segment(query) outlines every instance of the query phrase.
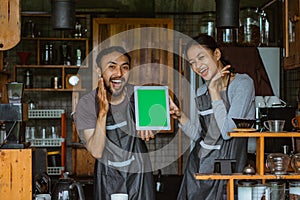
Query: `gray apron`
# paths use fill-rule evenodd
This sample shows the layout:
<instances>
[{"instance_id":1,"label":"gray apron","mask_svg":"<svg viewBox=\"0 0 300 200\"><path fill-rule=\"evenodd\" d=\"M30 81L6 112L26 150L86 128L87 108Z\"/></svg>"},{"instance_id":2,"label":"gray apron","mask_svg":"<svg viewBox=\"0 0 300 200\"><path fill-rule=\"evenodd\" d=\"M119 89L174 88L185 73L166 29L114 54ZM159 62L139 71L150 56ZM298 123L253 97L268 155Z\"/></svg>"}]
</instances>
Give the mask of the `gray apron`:
<instances>
[{"instance_id":1,"label":"gray apron","mask_svg":"<svg viewBox=\"0 0 300 200\"><path fill-rule=\"evenodd\" d=\"M246 163L247 158L246 154L247 148L247 138L232 138L228 140L223 140L212 111L211 99L207 91L206 93L195 98L198 110L200 123L203 131L200 133L200 137L196 142L194 147L188 159L181 186L177 200L219 200L223 199L224 191L227 182L223 180L196 180L194 176L195 173L201 173L210 174L214 173L215 159L235 159L236 163L235 172L241 172ZM229 104L226 92L221 92L221 96L228 111Z\"/></svg>"},{"instance_id":2,"label":"gray apron","mask_svg":"<svg viewBox=\"0 0 300 200\"><path fill-rule=\"evenodd\" d=\"M110 200L110 195L114 193L125 193L129 195L129 200L155 200L155 191L153 175L151 169L151 164L146 145L144 141L137 137L133 119L134 119L134 104L132 99L127 98L121 105L114 109L111 105L107 117L107 124L106 128L107 140L105 150L101 159L97 160L95 164L94 191L94 200Z\"/></svg>"}]
</instances>

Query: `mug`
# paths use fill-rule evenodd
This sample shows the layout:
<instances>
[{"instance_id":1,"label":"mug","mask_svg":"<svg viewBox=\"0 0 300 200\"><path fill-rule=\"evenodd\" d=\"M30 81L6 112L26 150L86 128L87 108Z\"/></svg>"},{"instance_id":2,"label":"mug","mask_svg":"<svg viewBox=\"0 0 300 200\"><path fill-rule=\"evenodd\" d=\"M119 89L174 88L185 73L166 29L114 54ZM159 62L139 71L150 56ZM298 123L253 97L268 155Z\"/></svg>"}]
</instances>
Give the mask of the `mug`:
<instances>
[{"instance_id":1,"label":"mug","mask_svg":"<svg viewBox=\"0 0 300 200\"><path fill-rule=\"evenodd\" d=\"M255 104L257 108L262 108L266 107L265 101L263 96L256 96L255 99Z\"/></svg>"},{"instance_id":2,"label":"mug","mask_svg":"<svg viewBox=\"0 0 300 200\"><path fill-rule=\"evenodd\" d=\"M291 122L294 128L297 128L295 129L300 130L300 115L295 116L297 117L292 118Z\"/></svg>"},{"instance_id":3,"label":"mug","mask_svg":"<svg viewBox=\"0 0 300 200\"><path fill-rule=\"evenodd\" d=\"M35 200L51 200L51 198L50 194L37 194L35 198Z\"/></svg>"},{"instance_id":4,"label":"mug","mask_svg":"<svg viewBox=\"0 0 300 200\"><path fill-rule=\"evenodd\" d=\"M286 102L285 102L278 97L276 96L265 96L264 99L267 107L284 107L286 106Z\"/></svg>"},{"instance_id":5,"label":"mug","mask_svg":"<svg viewBox=\"0 0 300 200\"><path fill-rule=\"evenodd\" d=\"M128 200L128 194L122 193L114 193L116 194L111 194L111 200Z\"/></svg>"},{"instance_id":6,"label":"mug","mask_svg":"<svg viewBox=\"0 0 300 200\"><path fill-rule=\"evenodd\" d=\"M266 120L268 121L264 121L264 123L263 123L265 128L269 131L272 132L282 132L284 127L285 121L286 120Z\"/></svg>"}]
</instances>

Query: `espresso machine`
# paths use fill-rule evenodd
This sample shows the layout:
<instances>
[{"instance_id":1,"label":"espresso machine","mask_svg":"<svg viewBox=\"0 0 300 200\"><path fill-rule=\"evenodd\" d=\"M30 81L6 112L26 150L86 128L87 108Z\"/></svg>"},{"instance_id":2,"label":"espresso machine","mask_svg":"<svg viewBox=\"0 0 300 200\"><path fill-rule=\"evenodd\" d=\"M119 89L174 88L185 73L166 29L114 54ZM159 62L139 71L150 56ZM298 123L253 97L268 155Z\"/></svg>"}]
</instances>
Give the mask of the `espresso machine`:
<instances>
[{"instance_id":1,"label":"espresso machine","mask_svg":"<svg viewBox=\"0 0 300 200\"><path fill-rule=\"evenodd\" d=\"M23 98L23 92L24 88L23 83L13 82L6 84L6 91L8 100L7 103L0 103L0 114L1 136L2 140L0 142L0 149L13 149L26 148L30 146L30 143L26 143L25 138L25 131L26 125L25 123L28 119L28 105L22 102Z\"/></svg>"}]
</instances>

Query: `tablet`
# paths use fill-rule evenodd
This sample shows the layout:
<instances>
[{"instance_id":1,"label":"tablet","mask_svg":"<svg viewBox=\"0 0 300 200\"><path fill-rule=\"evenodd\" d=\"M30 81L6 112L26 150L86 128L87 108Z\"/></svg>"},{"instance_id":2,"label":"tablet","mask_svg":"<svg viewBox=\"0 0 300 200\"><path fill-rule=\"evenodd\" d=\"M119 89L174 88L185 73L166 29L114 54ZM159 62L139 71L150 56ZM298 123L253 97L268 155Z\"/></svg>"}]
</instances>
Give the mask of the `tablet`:
<instances>
[{"instance_id":1,"label":"tablet","mask_svg":"<svg viewBox=\"0 0 300 200\"><path fill-rule=\"evenodd\" d=\"M171 130L170 120L169 99L168 86L134 86L135 109L136 129L139 130Z\"/></svg>"}]
</instances>

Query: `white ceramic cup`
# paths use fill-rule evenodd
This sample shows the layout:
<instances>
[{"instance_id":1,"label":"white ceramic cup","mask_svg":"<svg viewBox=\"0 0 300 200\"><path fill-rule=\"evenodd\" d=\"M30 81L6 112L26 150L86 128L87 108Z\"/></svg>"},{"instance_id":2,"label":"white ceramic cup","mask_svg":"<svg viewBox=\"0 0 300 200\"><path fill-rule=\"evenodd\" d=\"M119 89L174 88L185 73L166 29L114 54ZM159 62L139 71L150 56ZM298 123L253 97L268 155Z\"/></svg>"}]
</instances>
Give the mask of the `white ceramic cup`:
<instances>
[{"instance_id":1,"label":"white ceramic cup","mask_svg":"<svg viewBox=\"0 0 300 200\"><path fill-rule=\"evenodd\" d=\"M122 193L114 193L116 194L111 194L111 200L128 200L128 194Z\"/></svg>"},{"instance_id":2,"label":"white ceramic cup","mask_svg":"<svg viewBox=\"0 0 300 200\"><path fill-rule=\"evenodd\" d=\"M257 108L262 108L266 107L265 101L263 96L256 96L255 99L255 104Z\"/></svg>"},{"instance_id":3,"label":"white ceramic cup","mask_svg":"<svg viewBox=\"0 0 300 200\"><path fill-rule=\"evenodd\" d=\"M276 96L265 96L265 98L264 99L267 107L284 107L286 106L286 102L285 102L278 97Z\"/></svg>"},{"instance_id":4,"label":"white ceramic cup","mask_svg":"<svg viewBox=\"0 0 300 200\"><path fill-rule=\"evenodd\" d=\"M37 194L35 198L35 200L51 200L51 195L49 194Z\"/></svg>"}]
</instances>

